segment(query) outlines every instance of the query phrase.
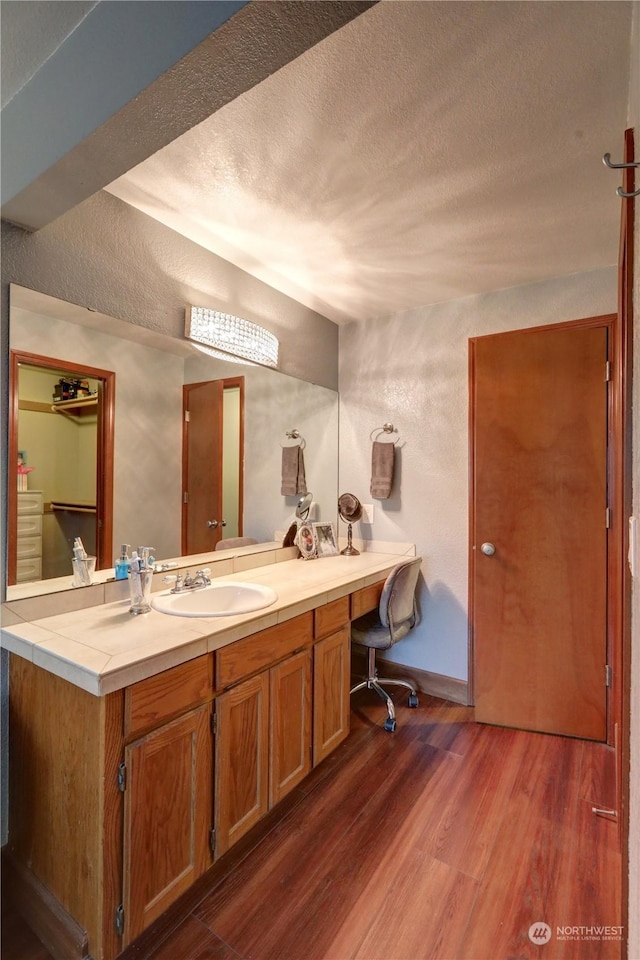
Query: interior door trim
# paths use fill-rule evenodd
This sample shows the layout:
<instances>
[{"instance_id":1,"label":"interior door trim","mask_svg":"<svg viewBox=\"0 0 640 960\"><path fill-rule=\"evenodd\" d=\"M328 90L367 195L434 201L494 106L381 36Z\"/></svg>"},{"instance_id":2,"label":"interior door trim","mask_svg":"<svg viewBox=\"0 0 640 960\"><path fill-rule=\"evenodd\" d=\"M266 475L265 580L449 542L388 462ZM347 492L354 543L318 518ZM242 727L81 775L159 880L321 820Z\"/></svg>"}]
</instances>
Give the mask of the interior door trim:
<instances>
[{"instance_id":1,"label":"interior door trim","mask_svg":"<svg viewBox=\"0 0 640 960\"><path fill-rule=\"evenodd\" d=\"M113 501L115 390L115 372L103 369L22 351L10 350L9 426L8 448L7 533L7 585L15 585L17 557L17 471L19 392L18 372L21 362L45 369L60 370L101 381L101 393L98 410L96 486L96 545L97 569L103 569L113 566Z\"/></svg>"}]
</instances>

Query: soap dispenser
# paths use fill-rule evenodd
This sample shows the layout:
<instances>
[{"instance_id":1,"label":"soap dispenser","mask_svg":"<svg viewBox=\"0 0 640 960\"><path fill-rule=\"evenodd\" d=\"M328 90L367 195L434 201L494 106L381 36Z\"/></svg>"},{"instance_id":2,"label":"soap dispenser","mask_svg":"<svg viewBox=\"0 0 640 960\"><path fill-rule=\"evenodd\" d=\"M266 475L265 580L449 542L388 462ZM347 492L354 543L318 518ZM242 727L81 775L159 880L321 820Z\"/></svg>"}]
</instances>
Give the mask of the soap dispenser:
<instances>
[{"instance_id":1,"label":"soap dispenser","mask_svg":"<svg viewBox=\"0 0 640 960\"><path fill-rule=\"evenodd\" d=\"M120 557L116 560L114 565L115 571L115 580L126 580L130 566L130 560L128 554L130 547L128 544L122 544L120 550Z\"/></svg>"}]
</instances>

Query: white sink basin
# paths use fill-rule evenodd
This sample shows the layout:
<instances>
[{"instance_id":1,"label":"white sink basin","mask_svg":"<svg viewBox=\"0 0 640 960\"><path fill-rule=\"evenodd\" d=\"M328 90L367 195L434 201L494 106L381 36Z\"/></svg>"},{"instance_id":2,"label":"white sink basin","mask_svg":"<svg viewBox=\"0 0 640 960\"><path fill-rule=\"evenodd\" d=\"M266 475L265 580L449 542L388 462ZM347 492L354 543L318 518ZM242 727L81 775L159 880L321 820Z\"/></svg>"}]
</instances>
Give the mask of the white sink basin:
<instances>
[{"instance_id":1,"label":"white sink basin","mask_svg":"<svg viewBox=\"0 0 640 960\"><path fill-rule=\"evenodd\" d=\"M238 615L263 609L273 604L278 598L277 593L270 588L259 584L237 582L215 583L200 589L173 594L169 591L154 595L151 602L152 607L162 613L177 616L202 618Z\"/></svg>"}]
</instances>

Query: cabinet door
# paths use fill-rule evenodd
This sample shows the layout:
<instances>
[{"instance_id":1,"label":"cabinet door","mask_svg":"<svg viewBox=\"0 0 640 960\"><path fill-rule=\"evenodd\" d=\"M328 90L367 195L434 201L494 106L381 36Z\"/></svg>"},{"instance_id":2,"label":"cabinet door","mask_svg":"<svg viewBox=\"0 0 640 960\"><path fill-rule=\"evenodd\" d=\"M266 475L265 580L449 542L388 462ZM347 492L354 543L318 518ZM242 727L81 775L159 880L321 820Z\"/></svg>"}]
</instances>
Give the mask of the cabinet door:
<instances>
[{"instance_id":1,"label":"cabinet door","mask_svg":"<svg viewBox=\"0 0 640 960\"><path fill-rule=\"evenodd\" d=\"M316 643L314 647L314 710L313 761L315 766L322 760L345 739L349 732L350 708L350 627L345 628Z\"/></svg>"},{"instance_id":2,"label":"cabinet door","mask_svg":"<svg viewBox=\"0 0 640 960\"><path fill-rule=\"evenodd\" d=\"M289 658L270 670L270 748L269 807L273 806L280 800L308 774L311 768L311 650L305 650Z\"/></svg>"},{"instance_id":3,"label":"cabinet door","mask_svg":"<svg viewBox=\"0 0 640 960\"><path fill-rule=\"evenodd\" d=\"M216 745L215 749L216 779L215 815L216 821L216 857L222 855L266 813L268 808L269 693L269 671L243 682L216 699Z\"/></svg>"},{"instance_id":4,"label":"cabinet door","mask_svg":"<svg viewBox=\"0 0 640 960\"><path fill-rule=\"evenodd\" d=\"M131 743L125 750L126 776L124 827L124 906L125 920L124 945L130 942L190 886L211 864L209 837L212 817L212 749L210 725L210 707L205 705Z\"/></svg>"}]
</instances>

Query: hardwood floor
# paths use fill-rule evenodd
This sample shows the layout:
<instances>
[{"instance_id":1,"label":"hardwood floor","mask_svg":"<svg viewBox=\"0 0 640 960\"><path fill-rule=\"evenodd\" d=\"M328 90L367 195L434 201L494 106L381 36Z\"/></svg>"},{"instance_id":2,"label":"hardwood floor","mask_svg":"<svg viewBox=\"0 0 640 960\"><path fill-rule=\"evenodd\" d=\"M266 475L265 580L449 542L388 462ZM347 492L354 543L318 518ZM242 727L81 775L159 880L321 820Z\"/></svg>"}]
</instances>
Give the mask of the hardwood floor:
<instances>
[{"instance_id":1,"label":"hardwood floor","mask_svg":"<svg viewBox=\"0 0 640 960\"><path fill-rule=\"evenodd\" d=\"M602 744L474 724L472 709L422 696L418 710L398 705L398 729L394 735L383 731L384 706L365 690L353 702L352 731L347 741L297 790L283 819L255 835L222 871L178 925L166 924L163 944L150 953L139 944L126 950L123 960L434 960L501 960L536 957L545 960L619 960L622 943L593 928L620 926L620 865L616 824L594 815L591 807L613 805L614 778L613 753ZM14 916L3 923L3 960L51 960ZM548 943L532 943L528 929L546 923L552 930Z\"/></svg>"}]
</instances>

